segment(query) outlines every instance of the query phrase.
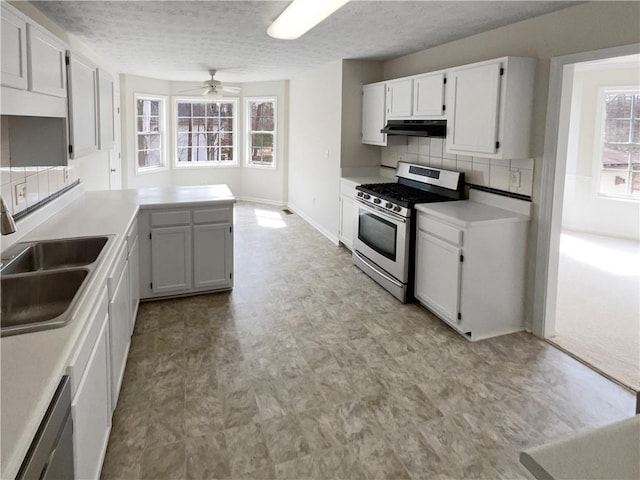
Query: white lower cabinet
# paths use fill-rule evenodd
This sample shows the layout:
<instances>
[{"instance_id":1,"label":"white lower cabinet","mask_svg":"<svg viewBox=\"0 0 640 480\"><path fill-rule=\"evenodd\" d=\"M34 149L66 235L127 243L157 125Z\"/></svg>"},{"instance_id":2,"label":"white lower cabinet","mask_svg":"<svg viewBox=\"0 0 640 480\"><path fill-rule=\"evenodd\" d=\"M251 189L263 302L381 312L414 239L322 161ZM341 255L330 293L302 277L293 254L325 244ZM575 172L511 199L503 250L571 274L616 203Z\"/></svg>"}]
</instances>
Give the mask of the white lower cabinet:
<instances>
[{"instance_id":1,"label":"white lower cabinet","mask_svg":"<svg viewBox=\"0 0 640 480\"><path fill-rule=\"evenodd\" d=\"M353 249L353 243L354 227L356 202L352 196L341 194L340 205L341 208L340 213L340 240L345 246L351 250Z\"/></svg>"},{"instance_id":2,"label":"white lower cabinet","mask_svg":"<svg viewBox=\"0 0 640 480\"><path fill-rule=\"evenodd\" d=\"M426 307L464 336L472 341L522 330L524 326L524 289L527 242L528 216L474 202L460 201L417 205L418 215L416 237L415 297Z\"/></svg>"},{"instance_id":3,"label":"white lower cabinet","mask_svg":"<svg viewBox=\"0 0 640 480\"><path fill-rule=\"evenodd\" d=\"M458 323L460 283L461 263L461 252L460 248L440 240L422 230L418 230L417 238L416 271L415 295L426 304L443 319L454 325Z\"/></svg>"},{"instance_id":4,"label":"white lower cabinet","mask_svg":"<svg viewBox=\"0 0 640 480\"><path fill-rule=\"evenodd\" d=\"M191 225L170 227L152 228L151 233L152 281L151 288L154 294L161 294L174 293L189 290L192 284L191 237Z\"/></svg>"},{"instance_id":5,"label":"white lower cabinet","mask_svg":"<svg viewBox=\"0 0 640 480\"><path fill-rule=\"evenodd\" d=\"M111 373L111 411L115 410L124 373L130 344L131 333L130 294L128 264L126 242L122 247L108 281L110 298L109 305L109 310Z\"/></svg>"},{"instance_id":6,"label":"white lower cabinet","mask_svg":"<svg viewBox=\"0 0 640 480\"><path fill-rule=\"evenodd\" d=\"M231 265L228 259L229 255L211 255L211 252L229 252L232 248L231 226L226 223L221 224L214 224L194 225L193 229L194 237L193 263L194 267L194 289L218 288L228 286L231 276Z\"/></svg>"},{"instance_id":7,"label":"white lower cabinet","mask_svg":"<svg viewBox=\"0 0 640 480\"><path fill-rule=\"evenodd\" d=\"M72 381L72 405L75 478L80 480L99 479L111 427L110 376L109 353L109 319L107 311L107 295L106 288L89 322L88 331L69 368Z\"/></svg>"},{"instance_id":8,"label":"white lower cabinet","mask_svg":"<svg viewBox=\"0 0 640 480\"><path fill-rule=\"evenodd\" d=\"M139 215L140 283L140 298L145 299L231 289L233 285L233 203L185 208L142 210Z\"/></svg>"}]
</instances>

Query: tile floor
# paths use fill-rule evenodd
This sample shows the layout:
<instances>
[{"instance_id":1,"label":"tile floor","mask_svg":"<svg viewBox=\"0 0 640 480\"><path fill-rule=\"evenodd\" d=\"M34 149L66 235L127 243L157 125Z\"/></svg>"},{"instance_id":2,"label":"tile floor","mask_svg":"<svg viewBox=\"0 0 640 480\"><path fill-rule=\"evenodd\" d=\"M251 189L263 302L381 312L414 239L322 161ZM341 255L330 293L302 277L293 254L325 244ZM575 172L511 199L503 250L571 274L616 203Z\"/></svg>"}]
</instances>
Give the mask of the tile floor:
<instances>
[{"instance_id":1,"label":"tile floor","mask_svg":"<svg viewBox=\"0 0 640 480\"><path fill-rule=\"evenodd\" d=\"M236 205L235 254L235 289L231 292L141 304L102 474L103 479L200 479L223 478L281 479L488 478L529 478L517 460L519 450L589 427L633 416L635 397L549 345L524 332L474 343L468 342L418 305L401 305L351 264L349 252L332 244L297 215L285 215L280 208L241 202Z\"/></svg>"}]
</instances>

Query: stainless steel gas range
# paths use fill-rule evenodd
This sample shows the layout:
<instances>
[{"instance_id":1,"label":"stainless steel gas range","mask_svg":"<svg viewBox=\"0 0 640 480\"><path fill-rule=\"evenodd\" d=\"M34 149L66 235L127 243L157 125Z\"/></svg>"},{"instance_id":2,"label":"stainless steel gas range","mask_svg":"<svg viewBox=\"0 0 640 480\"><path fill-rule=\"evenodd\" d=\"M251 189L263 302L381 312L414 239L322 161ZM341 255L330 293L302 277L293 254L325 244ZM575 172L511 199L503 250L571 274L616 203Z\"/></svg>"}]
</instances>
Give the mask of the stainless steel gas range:
<instances>
[{"instance_id":1,"label":"stainless steel gas range","mask_svg":"<svg viewBox=\"0 0 640 480\"><path fill-rule=\"evenodd\" d=\"M415 261L415 227L416 219L414 204L461 200L464 192L464 173L445 170L414 164L399 162L396 171L397 183L364 184L357 187L357 210L352 257L355 265L404 303L413 300L414 265Z\"/></svg>"}]
</instances>

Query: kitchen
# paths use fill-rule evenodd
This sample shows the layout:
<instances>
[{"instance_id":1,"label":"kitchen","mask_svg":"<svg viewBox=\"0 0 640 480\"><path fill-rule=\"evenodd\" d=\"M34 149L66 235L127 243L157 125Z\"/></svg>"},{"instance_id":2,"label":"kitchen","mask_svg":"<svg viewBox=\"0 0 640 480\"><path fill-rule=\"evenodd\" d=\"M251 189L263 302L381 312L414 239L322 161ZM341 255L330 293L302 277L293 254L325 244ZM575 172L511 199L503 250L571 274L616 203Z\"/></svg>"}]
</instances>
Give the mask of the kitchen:
<instances>
[{"instance_id":1,"label":"kitchen","mask_svg":"<svg viewBox=\"0 0 640 480\"><path fill-rule=\"evenodd\" d=\"M603 6L593 4L571 7L553 14L481 34L479 38L468 39L385 62L332 61L292 77L284 94L278 96L279 122L285 122L285 112L288 106L288 129L280 127L279 145L288 145L288 155L277 160L275 169L236 169L199 172L184 170L174 173L168 170L136 176L133 162L126 162L127 172L122 172L124 185L128 187L183 185L199 183L226 183L238 198L284 205L325 235L334 244L338 244L339 230L340 168L345 176L353 176L345 169L364 168L379 169L383 156L417 155L410 152L413 143L385 149L363 145L360 140L360 97L362 85L385 79L396 78L508 55L533 56L539 59L536 66L535 98L546 99L547 62L550 57L573 52L627 44L637 40L635 30L616 27L602 30L602 38L595 38L582 27L601 19L607 9L617 9L620 18L628 18L636 11L625 3ZM195 86L197 79L189 83L142 79L138 76L124 74L120 86L121 112L130 112L133 104L133 93L142 91L149 94L168 95ZM70 162L72 180L79 176L88 190L108 188L109 182L109 159L107 154L100 152ZM532 149L537 167L542 159L545 99L534 103ZM132 114L121 114L123 129L123 158L134 158ZM273 86L248 83L242 83L243 93L256 97L278 94ZM534 181L533 175L540 175L539 168L530 168L522 167L521 182L530 172L529 195L533 195L535 208L540 181ZM283 216L268 205L254 216L286 223L295 217ZM549 36L557 35L552 26L561 21L572 44L566 40L549 41ZM21 5L31 17L47 27L46 19L33 7ZM535 256L528 253L529 275L533 275ZM528 304L532 303L533 292L530 285L527 290ZM366 309L366 302L352 298L354 304ZM480 165L471 165L471 170L491 170ZM234 292L241 289L237 274ZM524 310L530 318L532 307L528 306ZM529 243L535 242L535 233L529 236ZM362 297L374 302L373 294ZM545 40L540 38L539 30L545 32ZM632 14L625 15L625 8L630 9ZM143 91L140 85L141 81L147 86ZM284 89L283 81L276 86ZM505 35L512 40L506 43Z\"/></svg>"}]
</instances>

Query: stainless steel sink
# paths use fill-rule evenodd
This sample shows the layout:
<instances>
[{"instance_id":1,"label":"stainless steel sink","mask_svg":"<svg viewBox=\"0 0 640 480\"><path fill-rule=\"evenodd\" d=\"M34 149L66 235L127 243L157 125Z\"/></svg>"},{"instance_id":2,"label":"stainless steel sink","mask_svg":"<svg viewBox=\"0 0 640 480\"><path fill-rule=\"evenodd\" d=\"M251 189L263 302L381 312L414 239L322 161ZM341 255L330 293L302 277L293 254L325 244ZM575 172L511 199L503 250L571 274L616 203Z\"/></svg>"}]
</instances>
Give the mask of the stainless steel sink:
<instances>
[{"instance_id":1,"label":"stainless steel sink","mask_svg":"<svg viewBox=\"0 0 640 480\"><path fill-rule=\"evenodd\" d=\"M0 335L4 336L43 330L63 326L70 320L72 311L96 266L107 243L113 235L86 237L18 243L2 254L2 267L0 271L1 293L0 298L1 322Z\"/></svg>"},{"instance_id":2,"label":"stainless steel sink","mask_svg":"<svg viewBox=\"0 0 640 480\"><path fill-rule=\"evenodd\" d=\"M34 242L19 244L14 247L14 255L2 269L1 274L12 274L88 265L95 262L109 238L105 236L87 237Z\"/></svg>"},{"instance_id":3,"label":"stainless steel sink","mask_svg":"<svg viewBox=\"0 0 640 480\"><path fill-rule=\"evenodd\" d=\"M64 325L68 319L66 314L74 302L76 296L89 273L89 269L83 268L73 269L40 273L33 275L16 275L4 276L0 279L2 292L1 307L1 320L2 336L18 333L24 333Z\"/></svg>"}]
</instances>

